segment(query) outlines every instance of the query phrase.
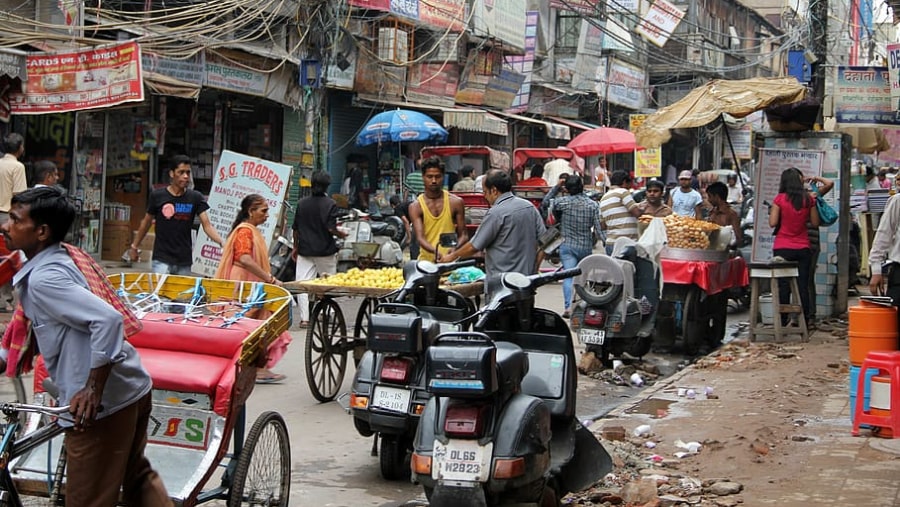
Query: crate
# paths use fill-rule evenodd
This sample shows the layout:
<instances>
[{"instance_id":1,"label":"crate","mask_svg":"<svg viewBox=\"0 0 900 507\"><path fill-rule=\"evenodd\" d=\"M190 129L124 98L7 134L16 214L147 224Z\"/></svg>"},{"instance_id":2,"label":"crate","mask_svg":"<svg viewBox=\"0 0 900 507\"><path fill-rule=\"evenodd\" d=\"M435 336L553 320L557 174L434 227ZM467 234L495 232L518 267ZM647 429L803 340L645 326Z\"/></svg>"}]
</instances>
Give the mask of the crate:
<instances>
[{"instance_id":1,"label":"crate","mask_svg":"<svg viewBox=\"0 0 900 507\"><path fill-rule=\"evenodd\" d=\"M464 207L485 208L489 207L489 204L482 193L458 193L454 192L454 194L462 198L464 203Z\"/></svg>"}]
</instances>

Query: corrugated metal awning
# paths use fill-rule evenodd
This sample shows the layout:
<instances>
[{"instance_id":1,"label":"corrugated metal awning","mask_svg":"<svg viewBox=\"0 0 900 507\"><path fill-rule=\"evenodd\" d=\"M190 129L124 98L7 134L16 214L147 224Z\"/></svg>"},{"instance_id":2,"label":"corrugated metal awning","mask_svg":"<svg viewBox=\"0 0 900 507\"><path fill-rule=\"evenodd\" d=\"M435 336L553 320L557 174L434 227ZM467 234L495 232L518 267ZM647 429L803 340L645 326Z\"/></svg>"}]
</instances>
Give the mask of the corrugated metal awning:
<instances>
[{"instance_id":1,"label":"corrugated metal awning","mask_svg":"<svg viewBox=\"0 0 900 507\"><path fill-rule=\"evenodd\" d=\"M569 126L556 123L515 114L497 111L496 114L515 120L540 125L544 127L549 138L554 139L568 140L571 139L571 135Z\"/></svg>"},{"instance_id":2,"label":"corrugated metal awning","mask_svg":"<svg viewBox=\"0 0 900 507\"><path fill-rule=\"evenodd\" d=\"M600 126L595 125L585 122L553 116L546 117L560 123L582 130L592 130Z\"/></svg>"},{"instance_id":3,"label":"corrugated metal awning","mask_svg":"<svg viewBox=\"0 0 900 507\"><path fill-rule=\"evenodd\" d=\"M357 94L357 99L364 101L408 109L441 112L443 117L441 123L444 128L454 127L465 130L488 133L504 137L508 135L508 125L506 121L482 109L464 108L449 106L443 106L383 99L362 94Z\"/></svg>"}]
</instances>

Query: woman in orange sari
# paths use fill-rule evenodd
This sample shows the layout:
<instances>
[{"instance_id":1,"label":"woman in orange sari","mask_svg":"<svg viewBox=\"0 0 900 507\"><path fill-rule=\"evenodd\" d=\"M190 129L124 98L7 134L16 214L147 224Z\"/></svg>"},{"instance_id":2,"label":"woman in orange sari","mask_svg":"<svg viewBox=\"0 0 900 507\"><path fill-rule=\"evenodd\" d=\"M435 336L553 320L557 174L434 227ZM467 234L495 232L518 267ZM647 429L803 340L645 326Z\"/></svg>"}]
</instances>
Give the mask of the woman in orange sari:
<instances>
[{"instance_id":1,"label":"woman in orange sari","mask_svg":"<svg viewBox=\"0 0 900 507\"><path fill-rule=\"evenodd\" d=\"M269 207L265 198L258 194L249 194L241 202L241 207L223 248L223 254L214 278L242 281L263 282L279 285L283 283L271 274L266 242L257 227L267 221ZM279 382L285 379L286 375L274 373L270 370L284 355L291 340L289 333L284 331L268 348L268 356L266 366L257 370L257 383L270 383ZM252 318L264 318L267 317L258 312Z\"/></svg>"}]
</instances>

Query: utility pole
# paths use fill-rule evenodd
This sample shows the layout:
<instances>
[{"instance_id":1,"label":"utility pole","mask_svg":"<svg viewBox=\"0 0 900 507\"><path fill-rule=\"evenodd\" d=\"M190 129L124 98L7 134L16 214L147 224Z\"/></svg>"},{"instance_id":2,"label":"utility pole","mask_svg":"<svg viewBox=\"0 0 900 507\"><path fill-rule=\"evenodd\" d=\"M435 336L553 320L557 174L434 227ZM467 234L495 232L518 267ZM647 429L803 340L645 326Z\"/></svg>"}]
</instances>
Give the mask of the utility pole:
<instances>
[{"instance_id":1,"label":"utility pole","mask_svg":"<svg viewBox=\"0 0 900 507\"><path fill-rule=\"evenodd\" d=\"M813 95L819 104L824 105L827 64L827 34L828 0L811 0L809 4L810 30L812 41L812 52L816 61L811 62L813 73L812 79L813 87ZM824 124L823 113L824 107L820 107L816 122L820 127Z\"/></svg>"}]
</instances>

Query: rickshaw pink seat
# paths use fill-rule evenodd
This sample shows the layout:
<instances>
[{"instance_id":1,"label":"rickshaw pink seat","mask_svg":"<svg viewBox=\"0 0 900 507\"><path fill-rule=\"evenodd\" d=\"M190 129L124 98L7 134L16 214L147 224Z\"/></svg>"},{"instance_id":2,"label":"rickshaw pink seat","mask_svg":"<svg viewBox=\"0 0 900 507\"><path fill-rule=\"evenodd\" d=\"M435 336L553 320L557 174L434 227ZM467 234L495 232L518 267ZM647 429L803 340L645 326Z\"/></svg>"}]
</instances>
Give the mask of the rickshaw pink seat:
<instances>
[{"instance_id":1,"label":"rickshaw pink seat","mask_svg":"<svg viewBox=\"0 0 900 507\"><path fill-rule=\"evenodd\" d=\"M151 376L155 389L189 393L201 393L210 396L216 413L227 417L242 341L258 327L260 321L252 319L242 319L226 328L221 328L221 319L204 326L205 320L184 322L183 316L169 314L148 314L142 319L143 330L127 339L138 350L143 364ZM165 321L169 317L175 318L173 322Z\"/></svg>"}]
</instances>

